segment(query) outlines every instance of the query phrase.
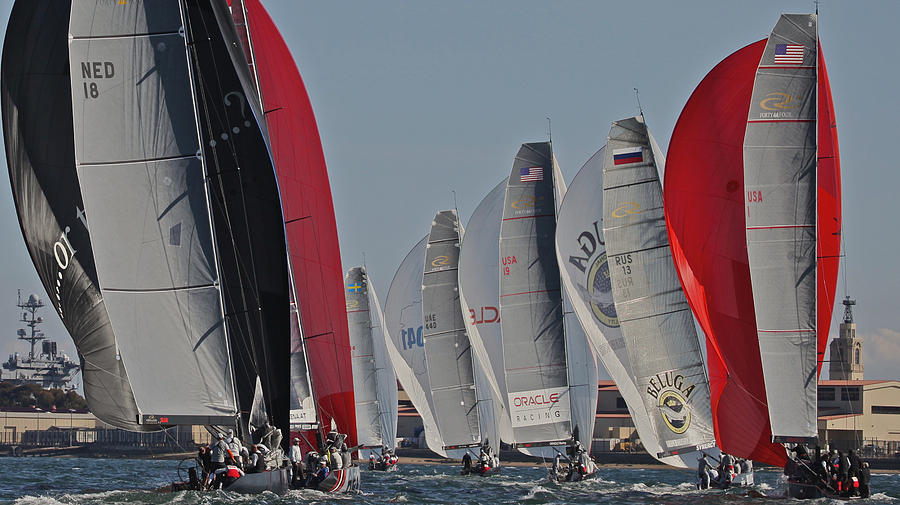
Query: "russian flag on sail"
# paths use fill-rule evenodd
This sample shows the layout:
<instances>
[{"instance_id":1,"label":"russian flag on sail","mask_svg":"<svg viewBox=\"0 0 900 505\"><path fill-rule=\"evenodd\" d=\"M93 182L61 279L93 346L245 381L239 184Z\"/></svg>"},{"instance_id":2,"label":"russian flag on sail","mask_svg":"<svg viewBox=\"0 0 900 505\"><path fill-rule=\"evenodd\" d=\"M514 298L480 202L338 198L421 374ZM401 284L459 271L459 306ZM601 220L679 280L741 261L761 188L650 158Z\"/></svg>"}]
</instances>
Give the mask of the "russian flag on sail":
<instances>
[{"instance_id":1,"label":"russian flag on sail","mask_svg":"<svg viewBox=\"0 0 900 505\"><path fill-rule=\"evenodd\" d=\"M630 148L617 149L613 151L613 155L614 165L619 165L643 162L643 149L640 145L636 147Z\"/></svg>"}]
</instances>

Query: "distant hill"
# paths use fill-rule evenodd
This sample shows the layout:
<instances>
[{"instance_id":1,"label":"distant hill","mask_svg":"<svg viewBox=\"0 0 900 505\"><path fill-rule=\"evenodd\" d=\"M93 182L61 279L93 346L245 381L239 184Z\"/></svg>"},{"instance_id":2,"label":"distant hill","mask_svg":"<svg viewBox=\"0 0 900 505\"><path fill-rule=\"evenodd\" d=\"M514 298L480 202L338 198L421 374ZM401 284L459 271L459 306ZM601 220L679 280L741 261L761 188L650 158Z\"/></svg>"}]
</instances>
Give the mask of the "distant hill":
<instances>
[{"instance_id":1,"label":"distant hill","mask_svg":"<svg viewBox=\"0 0 900 505\"><path fill-rule=\"evenodd\" d=\"M87 410L87 404L84 398L74 391L64 391L60 389L46 389L34 384L17 384L7 381L0 381L0 408L38 408L46 411L55 410Z\"/></svg>"}]
</instances>

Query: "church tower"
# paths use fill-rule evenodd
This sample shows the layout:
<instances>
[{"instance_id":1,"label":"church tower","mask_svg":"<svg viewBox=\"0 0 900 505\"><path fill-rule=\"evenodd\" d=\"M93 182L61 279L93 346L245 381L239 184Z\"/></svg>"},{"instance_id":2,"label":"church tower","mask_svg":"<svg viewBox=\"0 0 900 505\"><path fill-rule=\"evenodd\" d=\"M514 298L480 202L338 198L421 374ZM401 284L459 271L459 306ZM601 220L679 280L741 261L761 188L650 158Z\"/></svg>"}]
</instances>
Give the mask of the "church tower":
<instances>
[{"instance_id":1,"label":"church tower","mask_svg":"<svg viewBox=\"0 0 900 505\"><path fill-rule=\"evenodd\" d=\"M852 307L857 303L848 296L842 302L845 308L843 321L840 325L839 337L833 339L830 348L830 356L829 377L833 380L863 380L862 354L861 350L862 342L856 335L856 325L853 319Z\"/></svg>"}]
</instances>

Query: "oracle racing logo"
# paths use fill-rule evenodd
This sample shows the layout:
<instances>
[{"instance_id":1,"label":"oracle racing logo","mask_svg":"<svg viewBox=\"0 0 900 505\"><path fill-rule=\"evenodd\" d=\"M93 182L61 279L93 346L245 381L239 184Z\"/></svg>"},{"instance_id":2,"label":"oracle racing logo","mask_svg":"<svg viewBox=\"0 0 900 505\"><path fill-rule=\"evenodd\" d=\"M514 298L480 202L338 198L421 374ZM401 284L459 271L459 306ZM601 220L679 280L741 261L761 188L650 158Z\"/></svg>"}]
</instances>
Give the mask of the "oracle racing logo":
<instances>
[{"instance_id":1,"label":"oracle racing logo","mask_svg":"<svg viewBox=\"0 0 900 505\"><path fill-rule=\"evenodd\" d=\"M523 407L547 405L551 405L559 402L559 393L555 392L550 394L544 393L529 395L515 396L512 400L514 407Z\"/></svg>"},{"instance_id":2,"label":"oracle racing logo","mask_svg":"<svg viewBox=\"0 0 900 505\"><path fill-rule=\"evenodd\" d=\"M655 399L661 418L670 431L676 434L682 434L687 431L691 423L691 410L688 404L688 400L696 388L696 384L688 383L683 375L673 372L667 372L651 377L646 391L649 396Z\"/></svg>"}]
</instances>

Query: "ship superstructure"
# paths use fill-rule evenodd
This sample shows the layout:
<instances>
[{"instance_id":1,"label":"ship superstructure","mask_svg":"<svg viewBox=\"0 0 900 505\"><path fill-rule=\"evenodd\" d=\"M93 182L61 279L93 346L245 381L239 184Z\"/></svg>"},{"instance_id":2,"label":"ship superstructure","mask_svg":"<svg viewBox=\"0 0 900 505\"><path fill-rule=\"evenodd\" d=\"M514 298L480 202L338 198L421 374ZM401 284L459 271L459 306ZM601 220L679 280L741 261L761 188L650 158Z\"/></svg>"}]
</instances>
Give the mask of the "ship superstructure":
<instances>
[{"instance_id":1,"label":"ship superstructure","mask_svg":"<svg viewBox=\"0 0 900 505\"><path fill-rule=\"evenodd\" d=\"M36 313L45 305L36 294L32 294L23 302L20 290L17 306L21 311L20 321L27 326L28 330L22 328L17 331L18 339L30 342L30 352L25 356L21 356L17 353L11 354L0 370L0 380L23 384L27 383L36 384L44 388L57 388L65 390L73 390L77 387L73 382L74 376L79 370L79 365L68 357L65 353L59 352L57 342L47 339L39 327L45 320ZM36 352L37 343L41 343L40 352Z\"/></svg>"}]
</instances>

